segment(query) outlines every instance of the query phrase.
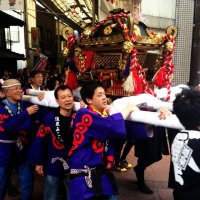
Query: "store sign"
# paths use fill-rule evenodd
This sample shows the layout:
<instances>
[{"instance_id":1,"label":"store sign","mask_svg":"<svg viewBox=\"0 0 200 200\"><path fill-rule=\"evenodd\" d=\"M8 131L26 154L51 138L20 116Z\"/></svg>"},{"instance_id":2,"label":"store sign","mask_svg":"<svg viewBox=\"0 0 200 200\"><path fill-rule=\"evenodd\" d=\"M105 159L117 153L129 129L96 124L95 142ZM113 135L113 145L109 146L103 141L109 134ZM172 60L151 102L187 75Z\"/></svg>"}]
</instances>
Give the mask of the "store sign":
<instances>
[{"instance_id":1,"label":"store sign","mask_svg":"<svg viewBox=\"0 0 200 200\"><path fill-rule=\"evenodd\" d=\"M0 10L24 10L24 0L0 0Z\"/></svg>"},{"instance_id":2,"label":"store sign","mask_svg":"<svg viewBox=\"0 0 200 200\"><path fill-rule=\"evenodd\" d=\"M48 57L40 53L39 57L38 57L36 65L34 66L33 70L45 70L46 66L48 62L47 59L48 61Z\"/></svg>"}]
</instances>

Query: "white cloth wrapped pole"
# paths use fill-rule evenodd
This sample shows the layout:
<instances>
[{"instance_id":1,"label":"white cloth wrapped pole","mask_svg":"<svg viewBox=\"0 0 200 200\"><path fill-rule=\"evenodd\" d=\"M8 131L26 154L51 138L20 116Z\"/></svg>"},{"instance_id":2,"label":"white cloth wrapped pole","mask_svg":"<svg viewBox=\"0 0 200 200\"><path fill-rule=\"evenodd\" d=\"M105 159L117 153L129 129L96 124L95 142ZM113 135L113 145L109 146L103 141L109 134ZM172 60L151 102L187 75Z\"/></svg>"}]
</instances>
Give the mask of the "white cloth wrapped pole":
<instances>
[{"instance_id":1,"label":"white cloth wrapped pole","mask_svg":"<svg viewBox=\"0 0 200 200\"><path fill-rule=\"evenodd\" d=\"M172 111L173 109L173 103L171 102L166 102L162 101L155 97L149 94L142 94L136 96L124 97L120 99L115 100L111 105L112 109L120 112L122 110L129 104L139 105L144 104L145 104L147 108L153 109L157 110L161 108L166 108ZM160 120L158 117L159 113L158 112L142 111L135 111L130 114L127 120L137 122L159 126L170 128L179 129L184 129L184 128L176 116L177 115L172 115L168 117L164 120Z\"/></svg>"},{"instance_id":2,"label":"white cloth wrapped pole","mask_svg":"<svg viewBox=\"0 0 200 200\"><path fill-rule=\"evenodd\" d=\"M144 104L145 104L147 108L157 110L161 108L166 108L170 110L171 112L173 109L172 102L165 102L158 99L166 96L167 89L165 88L161 88L163 89L156 89L155 91L158 96L158 98L154 97L153 95L147 94L143 94L127 97L120 98L113 101L112 105L120 111L121 110L126 107L127 103L132 103L139 106L139 105ZM29 89L29 94L32 96L37 96L41 93L44 93L44 100L40 101L40 102L36 100L33 97L33 101L37 102L39 102L35 104L41 105L44 103L45 105L43 106L56 107L58 106L55 99L54 95L54 91L37 91L33 89ZM175 96L182 91L183 88L188 88L188 86L186 85L177 85L179 86L172 87L171 90L171 95L173 95L173 98L170 98L174 100ZM80 92L80 88L78 91Z\"/></svg>"},{"instance_id":3,"label":"white cloth wrapped pole","mask_svg":"<svg viewBox=\"0 0 200 200\"><path fill-rule=\"evenodd\" d=\"M189 89L189 86L182 84L172 87L171 88L170 100L168 101L173 102L175 99L177 94L182 93L180 92L184 89ZM159 89L155 89L154 92L156 93L157 97L157 98L161 99L165 99L167 95L168 90L166 89L168 88L163 88Z\"/></svg>"},{"instance_id":4,"label":"white cloth wrapped pole","mask_svg":"<svg viewBox=\"0 0 200 200\"><path fill-rule=\"evenodd\" d=\"M42 93L44 93L44 99L41 101L38 100L34 98L30 99L31 102L35 104L46 106L51 107L58 107L58 105L55 99L54 92L54 90L50 91L37 91L33 89L29 89L29 92L30 96L35 96L37 98L38 95ZM76 98L77 100L80 99L80 88L79 88L75 90L73 90L73 94ZM43 104L44 102L44 105Z\"/></svg>"},{"instance_id":5,"label":"white cloth wrapped pole","mask_svg":"<svg viewBox=\"0 0 200 200\"><path fill-rule=\"evenodd\" d=\"M52 101L48 102L47 99L44 98L42 101L39 100L37 96L23 95L22 100L28 101L34 104L40 105L41 106L52 107L57 108L58 106L57 102L56 101L54 96L53 96L54 98L52 98ZM78 102L74 102L74 109L76 112L79 108L80 110L80 103Z\"/></svg>"},{"instance_id":6,"label":"white cloth wrapped pole","mask_svg":"<svg viewBox=\"0 0 200 200\"><path fill-rule=\"evenodd\" d=\"M152 95L148 94L139 94L141 95L126 97L120 98L115 100L111 105L112 106L120 112L122 110L129 104L133 104L138 106L142 104L146 106L147 108L157 110L161 108L165 108L171 111L173 110L173 103L171 102L165 102L160 100Z\"/></svg>"},{"instance_id":7,"label":"white cloth wrapped pole","mask_svg":"<svg viewBox=\"0 0 200 200\"><path fill-rule=\"evenodd\" d=\"M36 104L42 106L48 106L48 103L46 99L44 99L40 101L37 96L23 95L22 98L22 100L30 102L34 104ZM52 107L54 107L53 105Z\"/></svg>"},{"instance_id":8,"label":"white cloth wrapped pole","mask_svg":"<svg viewBox=\"0 0 200 200\"><path fill-rule=\"evenodd\" d=\"M142 94L135 96L125 97L118 99L117 99L110 105L115 112L119 112L123 110L126 106L128 104L133 104L138 105L145 104L147 108L157 110L161 108L166 108L170 110L173 110L173 104L170 102L166 102L162 101L155 97L149 94ZM144 111L136 111L134 112L133 112L129 115L128 120L138 122L155 125L160 126L177 129L184 129L184 128L180 123L177 117L174 115L169 116L168 118L164 120L160 120L158 117L158 113L156 112ZM55 99L54 95L54 91L45 91L45 95L43 100L41 101L35 96L23 95L23 100L29 101L30 102L34 104L51 107L58 107L58 105ZM80 108L80 104L79 102L75 102L74 106L74 110L76 110L76 111Z\"/></svg>"},{"instance_id":9,"label":"white cloth wrapped pole","mask_svg":"<svg viewBox=\"0 0 200 200\"><path fill-rule=\"evenodd\" d=\"M144 123L146 124L150 124L152 125L165 127L170 128L178 129L180 130L185 129L182 125L178 119L174 114L169 116L164 120L160 120L158 117L159 113L158 112L142 111L135 111L130 114L127 120L131 121Z\"/></svg>"},{"instance_id":10,"label":"white cloth wrapped pole","mask_svg":"<svg viewBox=\"0 0 200 200\"><path fill-rule=\"evenodd\" d=\"M42 90L28 89L28 94L32 96L37 96L42 93L47 92L43 90ZM49 91L48 90L48 92L49 92Z\"/></svg>"},{"instance_id":11,"label":"white cloth wrapped pole","mask_svg":"<svg viewBox=\"0 0 200 200\"><path fill-rule=\"evenodd\" d=\"M161 108L166 108L170 110L172 110L172 103L170 102L165 102L160 100L153 96L149 94L141 94L141 95L126 97L121 98L114 101L113 102L111 105L115 110L119 111L119 112L125 108L127 104L131 104L138 105L145 104L147 108L157 110ZM54 91L45 91L44 94L44 99L40 101L37 96L23 95L23 100L29 101L32 103L45 106L52 107L58 107L58 105L55 99L54 95Z\"/></svg>"}]
</instances>

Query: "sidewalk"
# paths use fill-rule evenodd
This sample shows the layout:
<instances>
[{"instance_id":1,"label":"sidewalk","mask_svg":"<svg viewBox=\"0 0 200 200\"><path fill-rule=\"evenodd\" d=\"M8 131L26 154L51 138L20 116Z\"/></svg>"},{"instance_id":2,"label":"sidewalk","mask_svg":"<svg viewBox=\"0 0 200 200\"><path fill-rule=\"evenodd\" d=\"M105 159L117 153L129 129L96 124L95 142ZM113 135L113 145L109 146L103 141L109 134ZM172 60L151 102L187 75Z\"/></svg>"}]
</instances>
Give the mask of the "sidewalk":
<instances>
[{"instance_id":1,"label":"sidewalk","mask_svg":"<svg viewBox=\"0 0 200 200\"><path fill-rule=\"evenodd\" d=\"M136 177L134 172L133 169L130 169L126 172L115 172L115 175L118 183L120 195L120 200L173 200L172 190L168 188L168 176L169 172L170 156L163 156L162 160L158 162L155 163L146 169L145 174L145 180L146 184L155 192L151 195L147 195L142 193L137 190ZM134 166L135 166L137 162L137 158L132 154L134 154L133 149L129 154L127 158L128 161Z\"/></svg>"},{"instance_id":2,"label":"sidewalk","mask_svg":"<svg viewBox=\"0 0 200 200\"><path fill-rule=\"evenodd\" d=\"M115 175L118 183L120 195L119 194L119 199L122 200L173 200L172 192L173 191L167 188L168 180L169 166L170 160L170 156L163 156L162 160L156 163L155 163L146 169L145 176L146 184L155 192L151 195L147 195L142 193L137 190L136 179L135 173L134 173L133 169L130 169L126 172L114 172ZM43 177L37 176L36 175L35 182L33 200L42 200L43 181ZM134 156L134 152L132 149L127 158L128 161L135 166L137 162L137 158L135 157ZM20 197L12 198L8 196L7 195L6 200L20 200ZM15 174L13 181L15 185L16 183L17 185L17 179Z\"/></svg>"}]
</instances>

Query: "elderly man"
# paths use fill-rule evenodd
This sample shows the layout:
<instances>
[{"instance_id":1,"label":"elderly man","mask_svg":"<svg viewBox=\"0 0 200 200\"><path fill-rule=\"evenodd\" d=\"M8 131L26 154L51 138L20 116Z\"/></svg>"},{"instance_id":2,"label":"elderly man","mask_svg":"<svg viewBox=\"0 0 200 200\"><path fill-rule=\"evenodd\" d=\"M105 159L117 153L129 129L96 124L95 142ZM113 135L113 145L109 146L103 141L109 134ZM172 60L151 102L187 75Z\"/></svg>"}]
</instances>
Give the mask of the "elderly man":
<instances>
[{"instance_id":1,"label":"elderly man","mask_svg":"<svg viewBox=\"0 0 200 200\"><path fill-rule=\"evenodd\" d=\"M21 188L21 194L22 200L26 200L31 199L33 187L33 176L31 166L27 159L27 153L29 149L29 136L31 135L32 125L31 116L38 111L38 105L31 105L21 100L23 93L20 82L15 79L9 79L3 82L2 88L5 98L0 104L0 199L4 199L7 187L9 181L8 181L14 167L15 167L19 177Z\"/></svg>"}]
</instances>

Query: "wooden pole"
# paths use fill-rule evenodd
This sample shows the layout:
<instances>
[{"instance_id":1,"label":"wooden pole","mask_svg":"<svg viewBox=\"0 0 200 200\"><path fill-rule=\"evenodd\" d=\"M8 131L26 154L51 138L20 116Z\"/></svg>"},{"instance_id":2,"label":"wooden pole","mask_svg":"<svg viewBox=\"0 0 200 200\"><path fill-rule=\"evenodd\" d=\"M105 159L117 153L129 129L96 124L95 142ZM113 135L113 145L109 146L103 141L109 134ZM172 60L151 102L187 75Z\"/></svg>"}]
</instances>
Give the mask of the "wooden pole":
<instances>
[{"instance_id":1,"label":"wooden pole","mask_svg":"<svg viewBox=\"0 0 200 200\"><path fill-rule=\"evenodd\" d=\"M92 9L92 24L94 27L95 23L95 9L96 5L95 4L95 0L92 0L92 6L93 4Z\"/></svg>"}]
</instances>

